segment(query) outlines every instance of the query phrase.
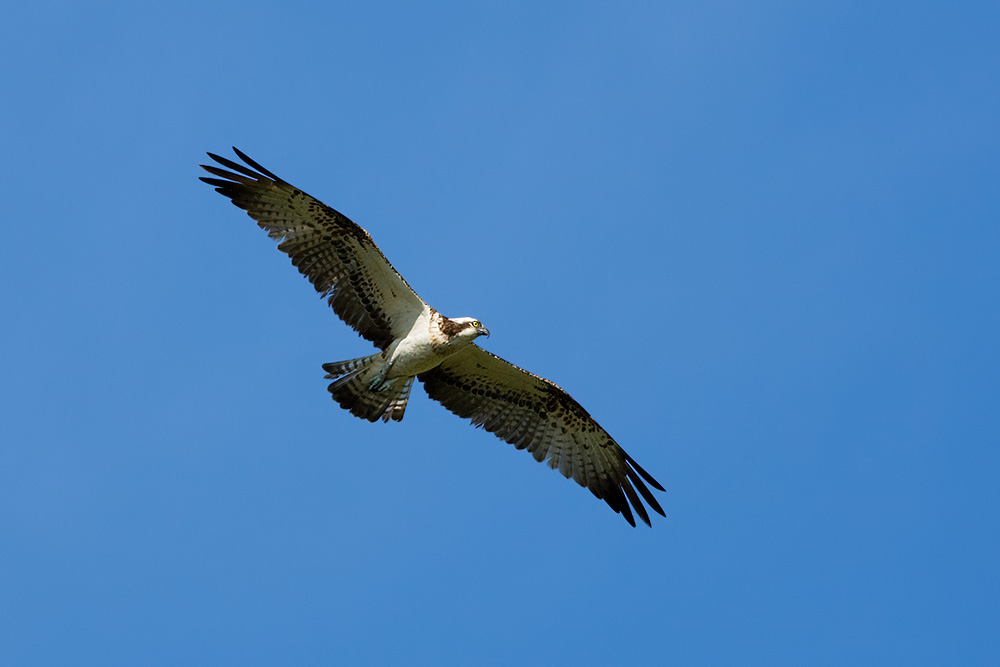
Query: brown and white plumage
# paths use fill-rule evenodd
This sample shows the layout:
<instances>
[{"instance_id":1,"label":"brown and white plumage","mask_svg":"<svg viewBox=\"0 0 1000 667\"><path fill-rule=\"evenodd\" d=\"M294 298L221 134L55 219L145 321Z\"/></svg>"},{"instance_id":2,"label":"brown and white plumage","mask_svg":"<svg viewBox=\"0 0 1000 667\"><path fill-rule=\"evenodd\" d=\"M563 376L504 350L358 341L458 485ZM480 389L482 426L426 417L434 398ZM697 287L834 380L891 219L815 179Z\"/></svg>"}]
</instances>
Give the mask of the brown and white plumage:
<instances>
[{"instance_id":1,"label":"brown and white plumage","mask_svg":"<svg viewBox=\"0 0 1000 667\"><path fill-rule=\"evenodd\" d=\"M201 166L218 178L200 178L246 211L271 238L280 242L278 248L290 256L293 263L328 300L335 313L362 336L384 350L395 340L406 335L410 325L426 305L387 260L366 231L343 215L280 179L234 148L237 154L256 171L222 157L209 153L209 157L233 171L207 165Z\"/></svg>"},{"instance_id":2,"label":"brown and white plumage","mask_svg":"<svg viewBox=\"0 0 1000 667\"><path fill-rule=\"evenodd\" d=\"M450 356L435 368L418 375L429 395L457 415L466 418L519 449L527 449L538 462L547 461L549 466L588 488L634 525L628 500L645 523L649 524L648 514L636 494L636 489L650 506L662 515L663 510L642 479L661 491L662 487L631 458L576 400L554 383L524 370L473 344Z\"/></svg>"},{"instance_id":3,"label":"brown and white plumage","mask_svg":"<svg viewBox=\"0 0 1000 667\"><path fill-rule=\"evenodd\" d=\"M447 318L428 306L389 263L367 232L340 213L285 182L234 148L246 165L209 153L210 157L225 168L203 165L215 178L201 178L256 220L330 304L336 314L381 350L371 356L323 365L333 398L354 415L372 421L402 420L414 377L422 382L429 396L453 412L488 430L586 487L634 526L633 509L646 524L650 523L643 499L656 513L665 514L645 483L661 491L663 487L644 471L572 397L554 383L530 373L480 348L472 340L489 332L473 318Z\"/></svg>"}]
</instances>

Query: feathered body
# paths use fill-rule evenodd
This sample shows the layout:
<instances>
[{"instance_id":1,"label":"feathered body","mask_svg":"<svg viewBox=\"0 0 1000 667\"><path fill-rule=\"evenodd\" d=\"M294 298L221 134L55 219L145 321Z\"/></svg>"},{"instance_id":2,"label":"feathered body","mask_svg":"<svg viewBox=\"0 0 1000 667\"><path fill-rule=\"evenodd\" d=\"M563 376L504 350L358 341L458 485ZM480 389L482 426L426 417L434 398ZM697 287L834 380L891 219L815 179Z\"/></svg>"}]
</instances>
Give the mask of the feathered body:
<instances>
[{"instance_id":1,"label":"feathered body","mask_svg":"<svg viewBox=\"0 0 1000 667\"><path fill-rule=\"evenodd\" d=\"M328 387L336 402L356 416L373 422L379 419L400 421L404 413L411 386L415 377L440 365L444 359L470 344L478 335L488 335L488 331L477 321L470 318L448 319L429 307L425 307L405 336L396 340L382 352L361 359L324 364L328 379L340 378Z\"/></svg>"},{"instance_id":2,"label":"feathered body","mask_svg":"<svg viewBox=\"0 0 1000 667\"><path fill-rule=\"evenodd\" d=\"M323 365L333 399L355 416L372 421L401 421L415 378L422 382L429 396L456 414L473 422L578 482L635 526L632 509L649 525L649 517L642 500L662 516L664 511L644 483L663 490L570 395L553 383L509 363L479 347L473 340L490 332L475 318L447 318L426 304L391 265L364 229L333 209L274 175L234 148L246 166L210 153L210 157L225 168L201 165L216 178L201 178L249 214L328 301L336 314L379 349L377 354Z\"/></svg>"}]
</instances>

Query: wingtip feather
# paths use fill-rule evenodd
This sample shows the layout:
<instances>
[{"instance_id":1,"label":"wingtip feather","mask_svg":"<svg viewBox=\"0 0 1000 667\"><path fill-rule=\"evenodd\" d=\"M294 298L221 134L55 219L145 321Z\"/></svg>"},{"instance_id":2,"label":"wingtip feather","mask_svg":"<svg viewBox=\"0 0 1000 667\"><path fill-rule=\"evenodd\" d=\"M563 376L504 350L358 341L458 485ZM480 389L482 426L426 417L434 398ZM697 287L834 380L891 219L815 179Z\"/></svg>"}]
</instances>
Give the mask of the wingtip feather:
<instances>
[{"instance_id":1,"label":"wingtip feather","mask_svg":"<svg viewBox=\"0 0 1000 667\"><path fill-rule=\"evenodd\" d=\"M622 484L622 488L635 511L647 526L651 526L650 520L647 511L637 495L631 484L627 480Z\"/></svg>"},{"instance_id":2,"label":"wingtip feather","mask_svg":"<svg viewBox=\"0 0 1000 667\"><path fill-rule=\"evenodd\" d=\"M645 481L655 488L660 491L665 491L664 487L662 486L632 458L625 453L625 457L628 464L645 479Z\"/></svg>"},{"instance_id":3,"label":"wingtip feather","mask_svg":"<svg viewBox=\"0 0 1000 667\"><path fill-rule=\"evenodd\" d=\"M280 178L275 175L250 158L244 153L234 146L231 148L245 163L273 180L278 182L282 182Z\"/></svg>"}]
</instances>

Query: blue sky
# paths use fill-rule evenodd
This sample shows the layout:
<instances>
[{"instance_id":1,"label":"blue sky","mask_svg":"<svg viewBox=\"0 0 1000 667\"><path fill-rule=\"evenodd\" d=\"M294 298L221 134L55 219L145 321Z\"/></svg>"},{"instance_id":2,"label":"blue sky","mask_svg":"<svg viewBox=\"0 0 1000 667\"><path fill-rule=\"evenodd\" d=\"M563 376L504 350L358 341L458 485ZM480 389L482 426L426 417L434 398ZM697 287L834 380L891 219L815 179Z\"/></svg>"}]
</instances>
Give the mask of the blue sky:
<instances>
[{"instance_id":1,"label":"blue sky","mask_svg":"<svg viewBox=\"0 0 1000 667\"><path fill-rule=\"evenodd\" d=\"M6 12L0 78L0 173L7 196L0 259L0 581L0 663L12 665L73 664L998 664L1000 638L1000 436L1000 269L1000 8L990 2L702 3L260 3L20 3ZM579 487L434 404L417 388L402 424L374 425L353 418L330 401L320 364L367 354L371 347L340 322L251 220L197 180L205 151L227 154L231 144L364 226L421 296L447 315L475 315L492 330L487 349L566 387L664 487L665 519L634 529Z\"/></svg>"}]
</instances>

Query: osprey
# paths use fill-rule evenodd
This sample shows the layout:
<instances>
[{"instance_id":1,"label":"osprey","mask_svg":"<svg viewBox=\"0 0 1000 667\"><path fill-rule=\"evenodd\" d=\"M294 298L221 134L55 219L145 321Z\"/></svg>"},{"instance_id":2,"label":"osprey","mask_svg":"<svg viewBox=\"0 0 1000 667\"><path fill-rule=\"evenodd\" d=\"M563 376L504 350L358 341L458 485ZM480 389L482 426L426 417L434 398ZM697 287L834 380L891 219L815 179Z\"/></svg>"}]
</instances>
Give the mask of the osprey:
<instances>
[{"instance_id":1,"label":"osprey","mask_svg":"<svg viewBox=\"0 0 1000 667\"><path fill-rule=\"evenodd\" d=\"M208 152L209 157L227 169L201 164L214 178L200 177L250 215L326 299L337 315L380 350L369 356L323 365L333 399L353 415L371 421L402 420L414 379L420 379L429 396L451 411L523 450L586 487L635 527L632 508L648 526L650 518L639 496L661 516L664 512L643 481L663 492L663 487L642 469L576 400L556 384L513 365L474 344L477 337L490 335L480 321L469 317L447 318L424 302L392 266L365 230L338 212L271 173L233 147L246 166Z\"/></svg>"}]
</instances>

